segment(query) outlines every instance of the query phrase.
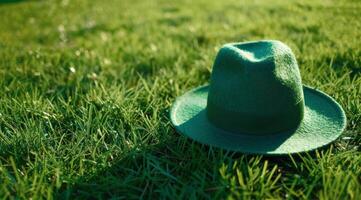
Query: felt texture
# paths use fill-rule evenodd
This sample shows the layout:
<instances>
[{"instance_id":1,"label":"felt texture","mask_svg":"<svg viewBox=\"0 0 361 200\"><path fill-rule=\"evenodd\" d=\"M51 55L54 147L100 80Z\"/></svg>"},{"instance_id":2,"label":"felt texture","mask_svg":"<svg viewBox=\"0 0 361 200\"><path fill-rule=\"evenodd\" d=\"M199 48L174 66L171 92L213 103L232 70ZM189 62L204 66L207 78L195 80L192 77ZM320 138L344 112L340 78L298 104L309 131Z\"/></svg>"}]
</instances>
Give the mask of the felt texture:
<instances>
[{"instance_id":1,"label":"felt texture","mask_svg":"<svg viewBox=\"0 0 361 200\"><path fill-rule=\"evenodd\" d=\"M301 79L297 63L294 55L289 47L278 41L255 41L257 42L237 43L224 45L219 51L214 63L208 99L207 113L210 121L220 128L233 132L261 134L269 134L294 128L299 124L303 117L303 112L304 104Z\"/></svg>"},{"instance_id":2,"label":"felt texture","mask_svg":"<svg viewBox=\"0 0 361 200\"><path fill-rule=\"evenodd\" d=\"M170 115L171 121L178 132L201 143L229 150L252 154L260 154L279 155L296 153L313 150L326 145L338 138L346 126L346 117L340 105L330 97L320 91L303 86L304 97L305 103L304 116L299 126L291 130L272 134L262 135L244 133L244 134L227 131L217 127L209 121L206 113L207 99L209 90L209 86L203 86L190 91L178 98L172 107Z\"/></svg>"},{"instance_id":3,"label":"felt texture","mask_svg":"<svg viewBox=\"0 0 361 200\"><path fill-rule=\"evenodd\" d=\"M171 121L177 131L199 142L231 150L256 154L283 154L294 153L312 150L330 143L340 135L346 126L346 118L344 112L339 104L326 94L302 85L301 78L296 59L290 48L281 42L273 40L265 40L242 43L233 43L224 45L218 53L214 63L210 85L194 89L177 98L171 109Z\"/></svg>"}]
</instances>

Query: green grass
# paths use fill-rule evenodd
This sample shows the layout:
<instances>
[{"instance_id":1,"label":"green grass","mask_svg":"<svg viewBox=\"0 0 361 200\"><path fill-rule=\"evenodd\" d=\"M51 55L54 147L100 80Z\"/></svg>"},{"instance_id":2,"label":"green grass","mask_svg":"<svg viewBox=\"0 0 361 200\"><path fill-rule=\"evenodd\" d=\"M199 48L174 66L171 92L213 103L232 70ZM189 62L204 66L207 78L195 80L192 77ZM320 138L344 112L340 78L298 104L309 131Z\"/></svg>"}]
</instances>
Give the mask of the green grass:
<instances>
[{"instance_id":1,"label":"green grass","mask_svg":"<svg viewBox=\"0 0 361 200\"><path fill-rule=\"evenodd\" d=\"M144 198L186 199L190 198L245 199L360 199L361 195L361 26L361 1L246 1L232 0L220 1L198 0L178 1L156 0L90 0L52 0L0 1L0 198L18 199L115 198L123 199ZM172 128L168 117L169 109L175 98L191 88L208 83L213 61L217 51L224 43L258 39L278 39L289 45L294 51L299 63L303 83L321 89L336 99L346 111L348 123L346 132L329 147L307 154L282 157L265 157L240 154L200 145L180 135Z\"/></svg>"}]
</instances>

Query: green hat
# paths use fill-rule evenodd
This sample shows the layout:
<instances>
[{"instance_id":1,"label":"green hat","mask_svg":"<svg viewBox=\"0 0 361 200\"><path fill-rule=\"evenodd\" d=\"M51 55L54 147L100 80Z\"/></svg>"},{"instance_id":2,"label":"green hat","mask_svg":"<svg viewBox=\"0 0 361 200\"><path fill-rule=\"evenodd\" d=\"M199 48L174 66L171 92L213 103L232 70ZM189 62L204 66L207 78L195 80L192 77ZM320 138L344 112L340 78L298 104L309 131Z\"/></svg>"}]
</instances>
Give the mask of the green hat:
<instances>
[{"instance_id":1,"label":"green hat","mask_svg":"<svg viewBox=\"0 0 361 200\"><path fill-rule=\"evenodd\" d=\"M201 143L229 150L253 154L285 154L309 151L326 145L338 138L346 127L346 117L342 108L333 98L318 90L302 85L301 78L297 62L293 53L289 47L280 41L268 40L226 44L220 49L214 63L210 84L196 88L177 98L171 109L170 118L177 131Z\"/></svg>"}]
</instances>

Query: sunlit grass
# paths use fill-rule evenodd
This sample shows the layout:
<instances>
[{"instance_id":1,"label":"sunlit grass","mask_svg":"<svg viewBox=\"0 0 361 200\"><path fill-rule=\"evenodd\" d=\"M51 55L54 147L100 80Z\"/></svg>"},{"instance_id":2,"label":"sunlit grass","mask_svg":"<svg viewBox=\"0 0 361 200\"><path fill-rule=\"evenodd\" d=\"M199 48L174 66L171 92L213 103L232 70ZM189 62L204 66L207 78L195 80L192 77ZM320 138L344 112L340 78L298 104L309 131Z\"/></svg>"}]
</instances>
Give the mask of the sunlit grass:
<instances>
[{"instance_id":1,"label":"sunlit grass","mask_svg":"<svg viewBox=\"0 0 361 200\"><path fill-rule=\"evenodd\" d=\"M361 199L361 156L360 152L361 132L361 20L361 3L354 1L251 1L228 0L215 2L203 0L173 1L158 0L140 1L111 0L107 1L68 0L18 0L0 4L0 198L40 199L45 198L113 198L183 198L286 199ZM176 133L169 123L169 108L175 98L191 88L208 83L213 61L218 49L225 43L258 39L278 39L289 45L296 54L304 84L319 88L334 97L345 109L348 121L347 130L332 146L307 154L279 157L265 157L240 154L203 146Z\"/></svg>"}]
</instances>

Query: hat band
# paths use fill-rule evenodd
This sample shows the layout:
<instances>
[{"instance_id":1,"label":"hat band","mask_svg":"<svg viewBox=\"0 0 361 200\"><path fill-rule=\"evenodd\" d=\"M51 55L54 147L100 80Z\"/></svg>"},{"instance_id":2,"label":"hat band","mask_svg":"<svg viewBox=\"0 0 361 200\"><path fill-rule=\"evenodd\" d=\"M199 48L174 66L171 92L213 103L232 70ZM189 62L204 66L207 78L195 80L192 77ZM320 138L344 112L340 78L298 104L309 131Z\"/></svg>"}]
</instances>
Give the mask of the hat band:
<instances>
[{"instance_id":1,"label":"hat band","mask_svg":"<svg viewBox=\"0 0 361 200\"><path fill-rule=\"evenodd\" d=\"M281 111L276 114L272 115L253 114L237 112L226 110L222 107L208 101L207 104L207 115L210 122L217 127L231 132L238 133L261 134L259 135L271 134L285 131L290 130L295 128L299 125L303 118L304 112L304 101L302 100L291 108L284 110L291 110L292 112L285 113Z\"/></svg>"}]
</instances>

